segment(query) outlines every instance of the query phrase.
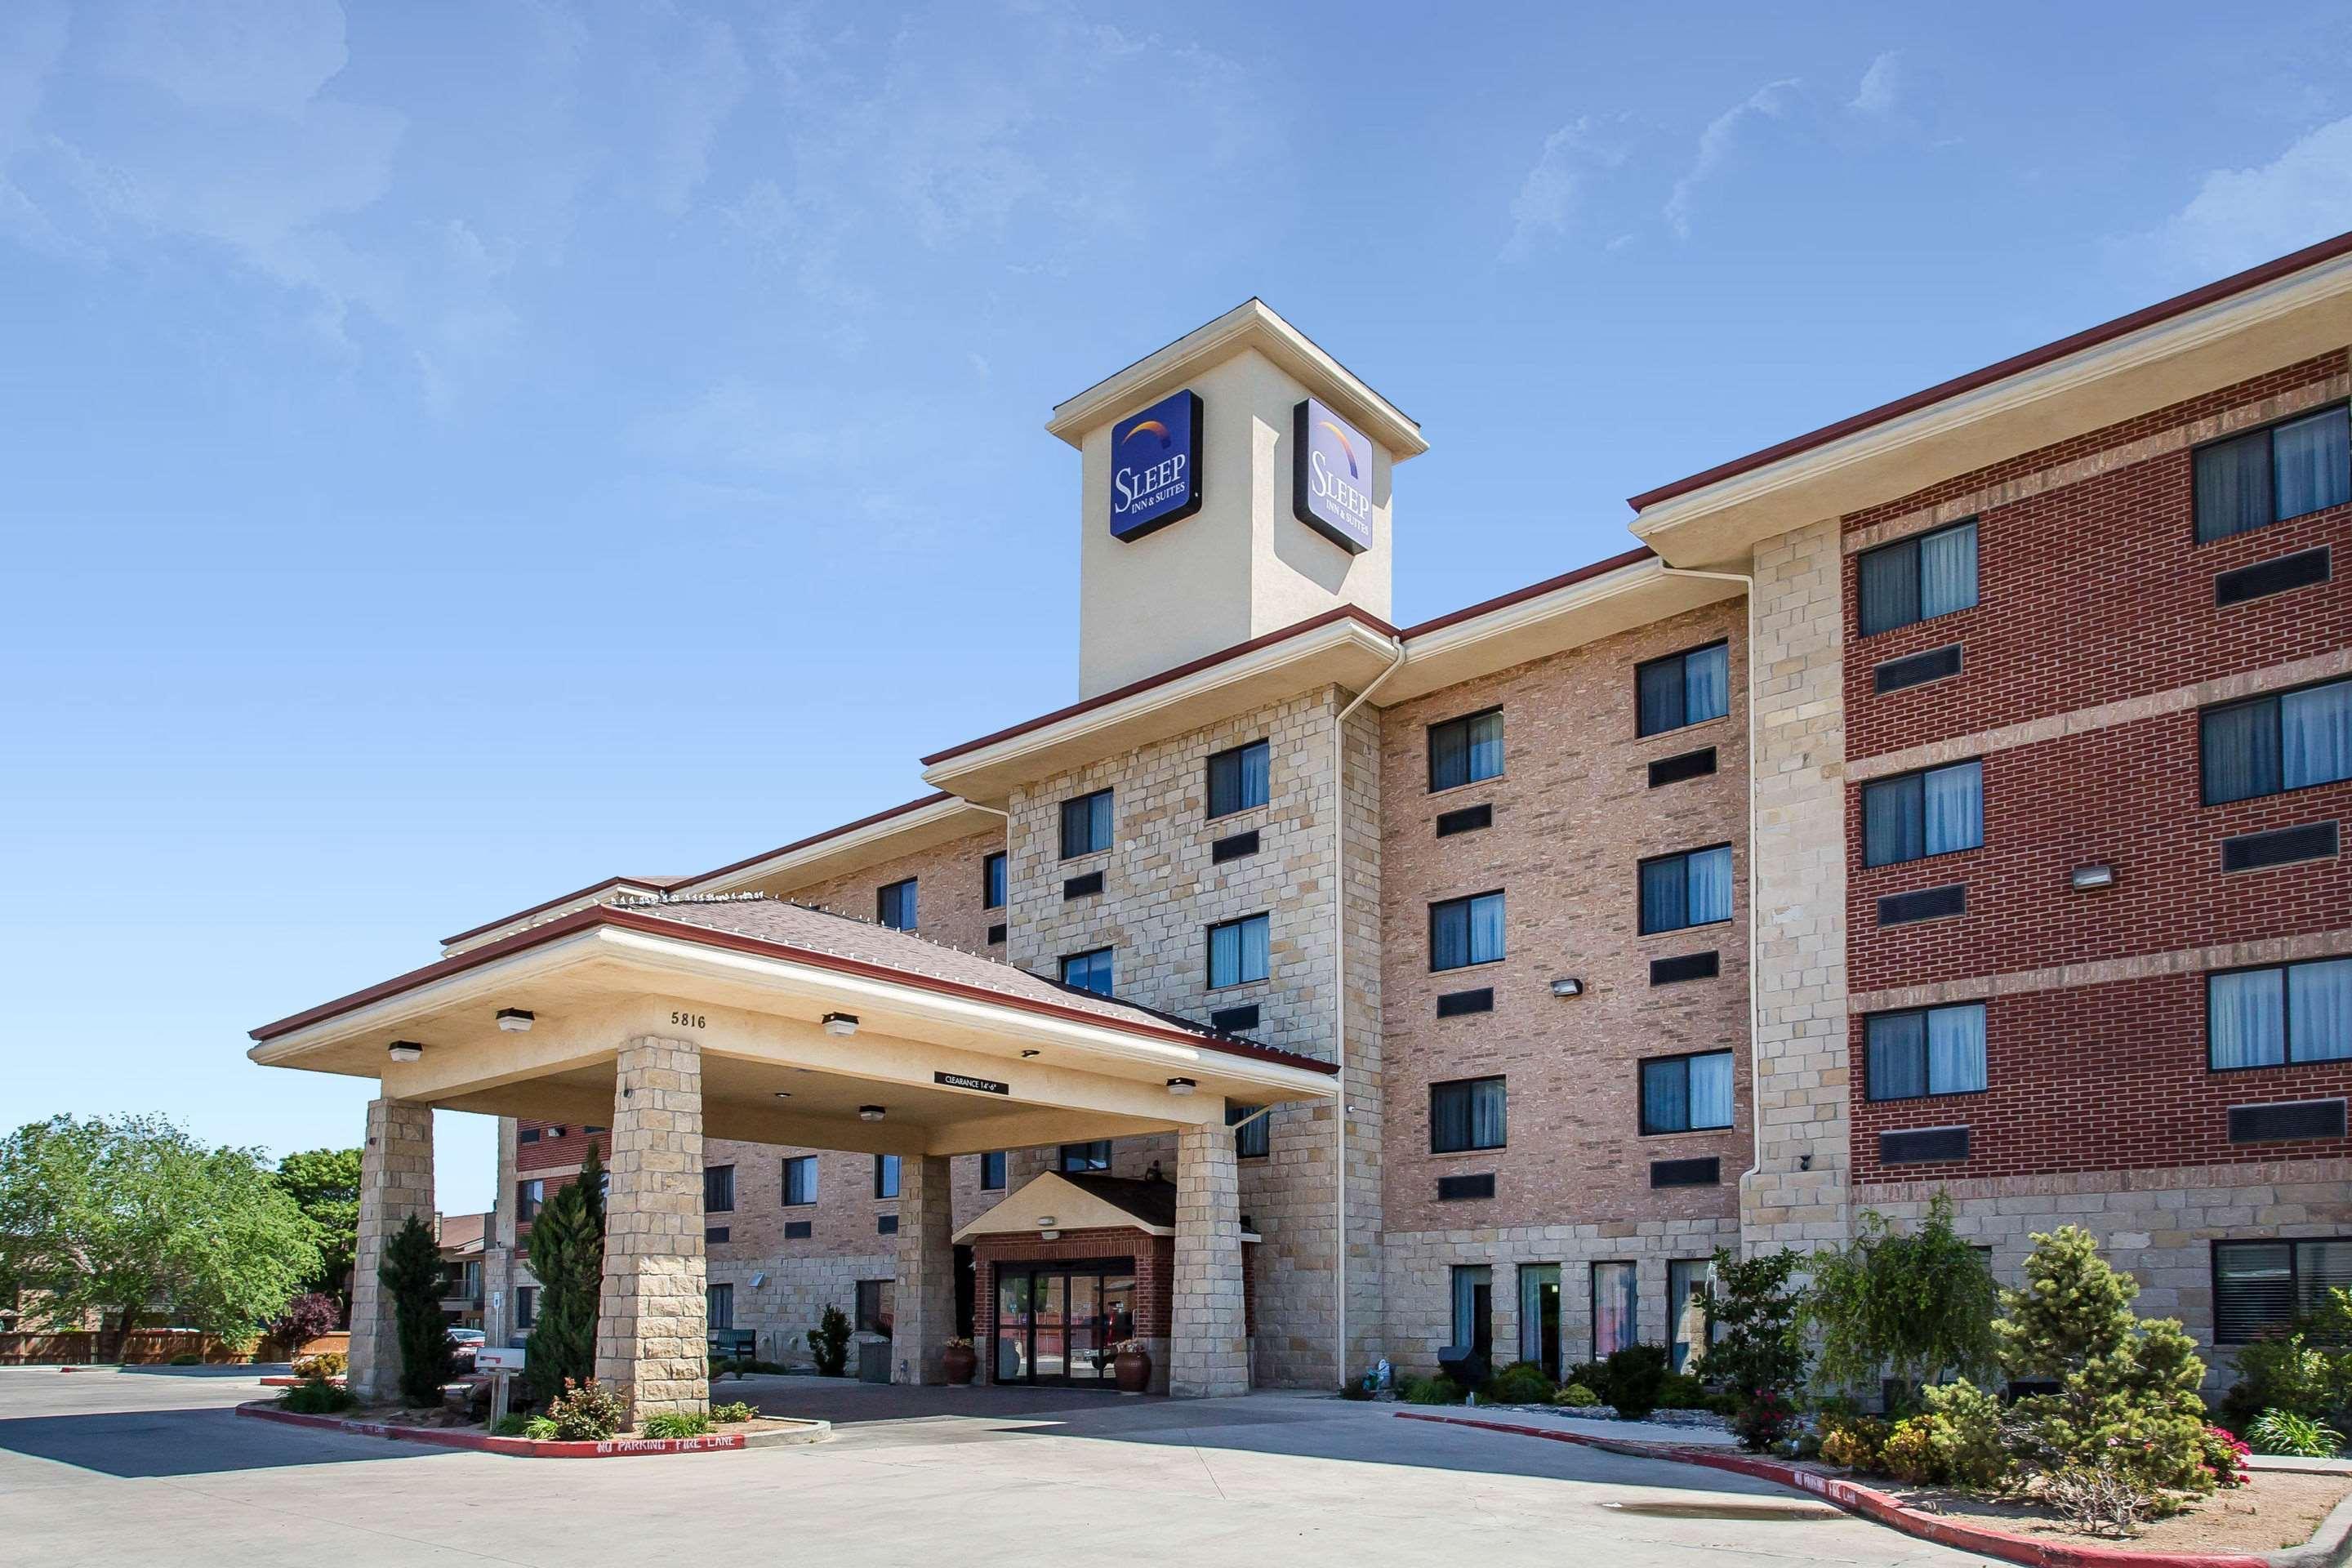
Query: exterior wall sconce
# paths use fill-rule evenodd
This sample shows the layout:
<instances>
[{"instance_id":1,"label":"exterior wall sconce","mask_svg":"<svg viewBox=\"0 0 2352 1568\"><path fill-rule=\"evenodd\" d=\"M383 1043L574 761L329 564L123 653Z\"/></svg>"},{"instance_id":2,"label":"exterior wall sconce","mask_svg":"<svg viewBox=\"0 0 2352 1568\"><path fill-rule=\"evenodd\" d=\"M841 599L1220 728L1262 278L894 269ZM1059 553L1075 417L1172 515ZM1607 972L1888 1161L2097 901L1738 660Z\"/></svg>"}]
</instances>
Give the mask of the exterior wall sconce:
<instances>
[{"instance_id":1,"label":"exterior wall sconce","mask_svg":"<svg viewBox=\"0 0 2352 1568\"><path fill-rule=\"evenodd\" d=\"M391 1043L388 1048L388 1056L395 1062L413 1063L422 1059L423 1047L417 1042L398 1040Z\"/></svg>"},{"instance_id":2,"label":"exterior wall sconce","mask_svg":"<svg viewBox=\"0 0 2352 1568\"><path fill-rule=\"evenodd\" d=\"M534 1014L530 1011L516 1008L506 1008L497 1011L496 1021L499 1028L507 1032L528 1032L533 1026Z\"/></svg>"},{"instance_id":3,"label":"exterior wall sconce","mask_svg":"<svg viewBox=\"0 0 2352 1568\"><path fill-rule=\"evenodd\" d=\"M2100 863L2076 867L2070 874L2070 884L2074 890L2091 890L2113 886L2116 879L2116 868L2110 864Z\"/></svg>"},{"instance_id":4,"label":"exterior wall sconce","mask_svg":"<svg viewBox=\"0 0 2352 1568\"><path fill-rule=\"evenodd\" d=\"M875 1104L860 1105L857 1114L860 1121L866 1122L880 1122L885 1119L886 1110L883 1106Z\"/></svg>"},{"instance_id":5,"label":"exterior wall sconce","mask_svg":"<svg viewBox=\"0 0 2352 1568\"><path fill-rule=\"evenodd\" d=\"M1041 1240L1058 1240L1060 1233L1055 1227L1058 1220L1053 1215L1043 1215L1038 1218L1036 1222Z\"/></svg>"},{"instance_id":6,"label":"exterior wall sconce","mask_svg":"<svg viewBox=\"0 0 2352 1568\"><path fill-rule=\"evenodd\" d=\"M1584 985L1580 978L1570 976L1554 979L1549 984L1554 996L1571 997L1583 994Z\"/></svg>"},{"instance_id":7,"label":"exterior wall sconce","mask_svg":"<svg viewBox=\"0 0 2352 1568\"><path fill-rule=\"evenodd\" d=\"M856 1016L845 1013L834 1012L825 1014L821 1020L824 1033L835 1037L849 1037L855 1034L860 1022Z\"/></svg>"},{"instance_id":8,"label":"exterior wall sconce","mask_svg":"<svg viewBox=\"0 0 2352 1568\"><path fill-rule=\"evenodd\" d=\"M1188 1096L1193 1093L1196 1087L1195 1079L1181 1077L1168 1079L1166 1085L1168 1092L1174 1096Z\"/></svg>"}]
</instances>

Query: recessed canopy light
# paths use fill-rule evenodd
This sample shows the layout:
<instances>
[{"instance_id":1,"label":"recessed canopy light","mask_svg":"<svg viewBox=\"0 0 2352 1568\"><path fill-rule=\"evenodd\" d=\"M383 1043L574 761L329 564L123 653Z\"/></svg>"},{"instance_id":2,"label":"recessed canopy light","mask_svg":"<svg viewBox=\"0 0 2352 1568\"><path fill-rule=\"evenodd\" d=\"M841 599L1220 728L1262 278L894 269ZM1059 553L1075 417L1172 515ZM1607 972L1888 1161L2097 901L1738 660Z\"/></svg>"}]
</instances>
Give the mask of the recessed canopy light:
<instances>
[{"instance_id":1,"label":"recessed canopy light","mask_svg":"<svg viewBox=\"0 0 2352 1568\"><path fill-rule=\"evenodd\" d=\"M498 1011L496 1016L497 1025L501 1030L509 1032L527 1032L533 1026L535 1014L527 1010L516 1008L505 1008Z\"/></svg>"},{"instance_id":2,"label":"recessed canopy light","mask_svg":"<svg viewBox=\"0 0 2352 1568\"><path fill-rule=\"evenodd\" d=\"M774 1098L783 1099L793 1098L791 1091L774 1091Z\"/></svg>"},{"instance_id":3,"label":"recessed canopy light","mask_svg":"<svg viewBox=\"0 0 2352 1568\"><path fill-rule=\"evenodd\" d=\"M1166 1086L1169 1093L1175 1096L1188 1096L1193 1093L1196 1087L1195 1080L1188 1078L1171 1078L1167 1080Z\"/></svg>"},{"instance_id":4,"label":"recessed canopy light","mask_svg":"<svg viewBox=\"0 0 2352 1568\"><path fill-rule=\"evenodd\" d=\"M834 1012L825 1014L822 1019L822 1025L825 1033L830 1036L845 1037L854 1035L858 1027L859 1020L856 1016L845 1013Z\"/></svg>"},{"instance_id":5,"label":"recessed canopy light","mask_svg":"<svg viewBox=\"0 0 2352 1568\"><path fill-rule=\"evenodd\" d=\"M874 1104L868 1104L858 1107L859 1121L866 1122L878 1122L884 1120L886 1113L885 1106Z\"/></svg>"},{"instance_id":6,"label":"recessed canopy light","mask_svg":"<svg viewBox=\"0 0 2352 1568\"><path fill-rule=\"evenodd\" d=\"M388 1054L391 1059L397 1062L411 1063L420 1060L423 1054L423 1047L418 1042L397 1040L391 1043L388 1048Z\"/></svg>"}]
</instances>

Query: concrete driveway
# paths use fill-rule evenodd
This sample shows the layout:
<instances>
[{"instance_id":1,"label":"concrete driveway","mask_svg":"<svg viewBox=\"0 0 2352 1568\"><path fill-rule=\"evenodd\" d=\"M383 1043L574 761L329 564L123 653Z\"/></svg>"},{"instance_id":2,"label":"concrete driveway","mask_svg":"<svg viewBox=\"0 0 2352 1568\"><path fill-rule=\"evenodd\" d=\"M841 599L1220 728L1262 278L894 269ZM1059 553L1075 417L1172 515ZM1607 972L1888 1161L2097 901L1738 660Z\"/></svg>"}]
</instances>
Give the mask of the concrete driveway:
<instances>
[{"instance_id":1,"label":"concrete driveway","mask_svg":"<svg viewBox=\"0 0 2352 1568\"><path fill-rule=\"evenodd\" d=\"M841 1423L828 1444L745 1452L588 1461L522 1460L293 1428L232 1416L229 1406L260 1394L253 1378L165 1371L0 1369L0 1557L49 1568L89 1563L289 1565L548 1564L761 1561L887 1565L1277 1562L1295 1566L1397 1564L1720 1563L1958 1564L1980 1562L1843 1516L1770 1517L1805 1500L1769 1484L1559 1444L1395 1419L1391 1408L1280 1394L1202 1403L1007 1391L898 1391L761 1379L720 1393Z\"/></svg>"}]
</instances>

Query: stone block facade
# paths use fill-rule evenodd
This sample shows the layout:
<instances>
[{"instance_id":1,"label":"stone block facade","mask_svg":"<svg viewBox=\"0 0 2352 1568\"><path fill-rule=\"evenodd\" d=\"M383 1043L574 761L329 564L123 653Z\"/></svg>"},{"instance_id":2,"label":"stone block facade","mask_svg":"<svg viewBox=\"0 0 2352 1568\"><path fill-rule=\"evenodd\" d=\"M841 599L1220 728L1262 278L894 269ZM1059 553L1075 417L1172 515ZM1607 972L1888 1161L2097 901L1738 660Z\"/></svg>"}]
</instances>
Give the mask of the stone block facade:
<instances>
[{"instance_id":1,"label":"stone block facade","mask_svg":"<svg viewBox=\"0 0 2352 1568\"><path fill-rule=\"evenodd\" d=\"M902 1163L896 1271L893 1382L934 1385L944 1381L943 1358L947 1342L958 1332L953 1256L950 1160L940 1156L908 1156Z\"/></svg>"},{"instance_id":2,"label":"stone block facade","mask_svg":"<svg viewBox=\"0 0 2352 1568\"><path fill-rule=\"evenodd\" d=\"M1219 1396L1246 1393L1250 1385L1250 1357L1244 1278L1239 1220L1239 1183L1232 1135L1221 1126L1188 1130L1177 1135L1177 1209L1174 1244L1169 1391L1181 1396Z\"/></svg>"},{"instance_id":3,"label":"stone block facade","mask_svg":"<svg viewBox=\"0 0 2352 1568\"><path fill-rule=\"evenodd\" d=\"M363 1402L390 1398L396 1390L401 1366L394 1303L377 1276L390 1237L413 1215L430 1222L436 1210L432 1110L429 1106L379 1098L368 1103L362 1158L357 1240L352 1282L348 1384Z\"/></svg>"},{"instance_id":4,"label":"stone block facade","mask_svg":"<svg viewBox=\"0 0 2352 1568\"><path fill-rule=\"evenodd\" d=\"M604 1262L595 1371L600 1383L624 1393L636 1419L665 1412L693 1413L708 1409L701 1068L699 1048L690 1041L640 1037L620 1048L616 1069Z\"/></svg>"}]
</instances>

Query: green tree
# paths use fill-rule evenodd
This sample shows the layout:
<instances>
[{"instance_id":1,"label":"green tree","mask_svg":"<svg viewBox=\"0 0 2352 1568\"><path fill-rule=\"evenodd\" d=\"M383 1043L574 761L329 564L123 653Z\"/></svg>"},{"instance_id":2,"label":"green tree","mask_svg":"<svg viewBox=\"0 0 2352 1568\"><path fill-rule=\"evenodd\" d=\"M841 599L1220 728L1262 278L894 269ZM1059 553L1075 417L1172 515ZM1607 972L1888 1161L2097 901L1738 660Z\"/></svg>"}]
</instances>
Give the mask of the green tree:
<instances>
[{"instance_id":1,"label":"green tree","mask_svg":"<svg viewBox=\"0 0 2352 1568\"><path fill-rule=\"evenodd\" d=\"M0 1289L24 1291L28 1315L47 1327L77 1328L93 1311L108 1328L132 1328L149 1315L171 1318L232 1340L249 1337L279 1314L320 1265L310 1224L274 1180L258 1150L207 1147L163 1118L84 1119L62 1116L20 1128L0 1143Z\"/></svg>"},{"instance_id":2,"label":"green tree","mask_svg":"<svg viewBox=\"0 0 2352 1568\"><path fill-rule=\"evenodd\" d=\"M584 1383L593 1376L604 1242L604 1169L593 1141L579 1176L546 1201L533 1220L528 1246L530 1267L541 1286L538 1313L527 1342L525 1378L542 1404L563 1392L566 1378Z\"/></svg>"},{"instance_id":3,"label":"green tree","mask_svg":"<svg viewBox=\"0 0 2352 1568\"><path fill-rule=\"evenodd\" d=\"M1883 1374L1901 1384L1907 1401L1920 1384L1937 1383L1949 1373L1980 1379L1997 1366L2000 1350L1990 1326L1998 1310L1998 1288L1981 1254L1954 1233L1950 1197L1938 1191L1916 1231L1898 1231L1874 1210L1861 1213L1849 1245L1815 1253L1808 1264L1811 1282L1805 1297L1803 1321L1818 1334L1816 1381L1833 1391L1867 1387Z\"/></svg>"},{"instance_id":4,"label":"green tree","mask_svg":"<svg viewBox=\"0 0 2352 1568\"><path fill-rule=\"evenodd\" d=\"M1731 1420L1744 1447L1762 1450L1781 1436L1794 1417L1794 1392L1806 1376L1807 1354L1798 1324L1802 1295L1790 1282L1803 1258L1788 1247L1742 1259L1727 1247L1715 1254L1712 1282L1706 1287L1708 1315L1722 1335L1703 1361L1706 1376L1722 1380L1738 1405Z\"/></svg>"},{"instance_id":5,"label":"green tree","mask_svg":"<svg viewBox=\"0 0 2352 1568\"><path fill-rule=\"evenodd\" d=\"M310 1222L320 1256L320 1268L304 1288L335 1297L347 1318L355 1258L362 1151L352 1148L303 1151L287 1155L277 1167L276 1179Z\"/></svg>"},{"instance_id":6,"label":"green tree","mask_svg":"<svg viewBox=\"0 0 2352 1568\"><path fill-rule=\"evenodd\" d=\"M2214 1480L2200 1460L2205 1409L2198 1390L2205 1372L2193 1342L2174 1319L2140 1319L2131 1309L2138 1283L2101 1258L2095 1237L2079 1226L2034 1235L2023 1287L2000 1292L2002 1316L1993 1323L2003 1363L2013 1378L2058 1381L2059 1392L2020 1400L2016 1412L2028 1421L2040 1462L2053 1471L2069 1464L2114 1469L2147 1489L2210 1490Z\"/></svg>"},{"instance_id":7,"label":"green tree","mask_svg":"<svg viewBox=\"0 0 2352 1568\"><path fill-rule=\"evenodd\" d=\"M416 1406L438 1405L441 1388L456 1375L446 1317L440 1305L442 1272L439 1247L433 1226L422 1216L412 1213L387 1242L377 1277L391 1296L401 1360L399 1385L404 1398Z\"/></svg>"}]
</instances>

